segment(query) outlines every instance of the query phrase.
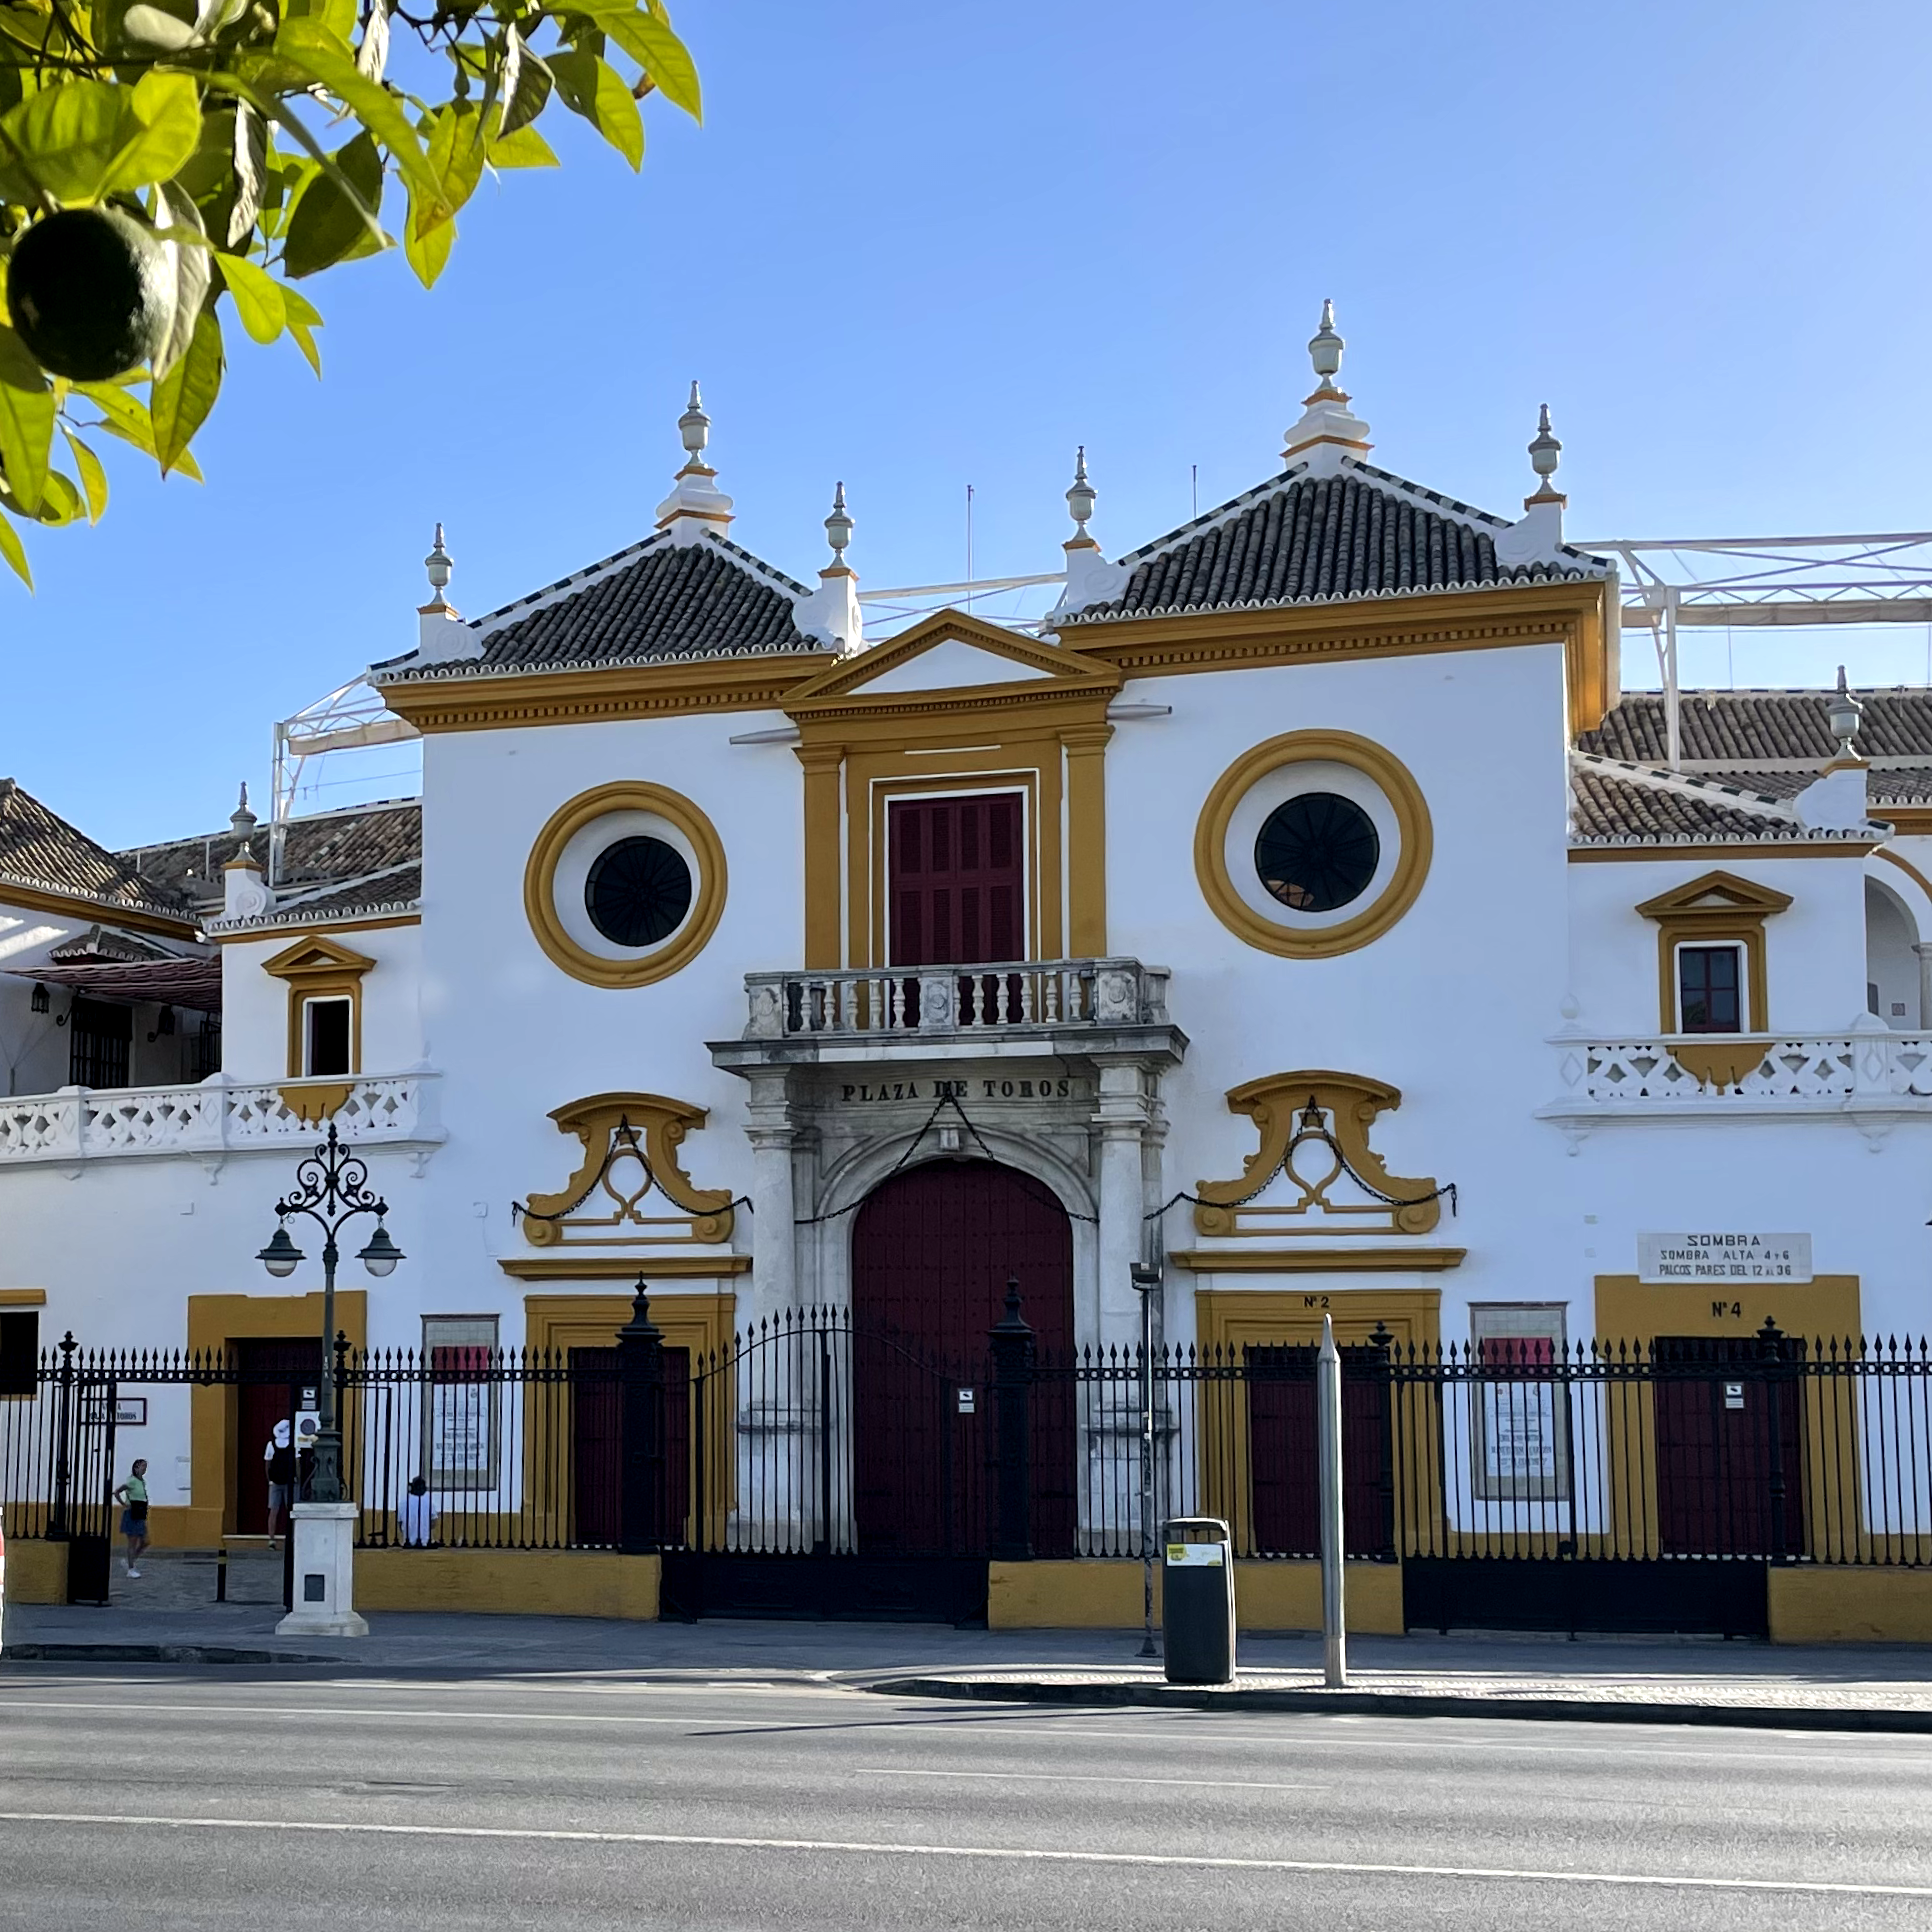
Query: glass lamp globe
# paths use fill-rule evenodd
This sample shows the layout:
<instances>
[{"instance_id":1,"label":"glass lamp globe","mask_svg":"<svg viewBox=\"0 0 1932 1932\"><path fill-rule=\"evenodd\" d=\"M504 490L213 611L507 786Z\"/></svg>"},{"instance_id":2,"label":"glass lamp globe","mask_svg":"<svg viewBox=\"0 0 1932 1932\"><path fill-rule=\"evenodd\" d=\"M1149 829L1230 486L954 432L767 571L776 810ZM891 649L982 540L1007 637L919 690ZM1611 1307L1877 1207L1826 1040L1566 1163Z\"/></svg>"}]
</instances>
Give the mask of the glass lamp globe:
<instances>
[{"instance_id":1,"label":"glass lamp globe","mask_svg":"<svg viewBox=\"0 0 1932 1932\"><path fill-rule=\"evenodd\" d=\"M379 1222L370 1239L358 1255L370 1276L380 1279L392 1273L398 1262L405 1258L383 1225Z\"/></svg>"},{"instance_id":2,"label":"glass lamp globe","mask_svg":"<svg viewBox=\"0 0 1932 1932\"><path fill-rule=\"evenodd\" d=\"M269 1242L256 1256L274 1278L285 1278L293 1273L297 1265L305 1258L303 1252L295 1246L285 1226L279 1226Z\"/></svg>"}]
</instances>

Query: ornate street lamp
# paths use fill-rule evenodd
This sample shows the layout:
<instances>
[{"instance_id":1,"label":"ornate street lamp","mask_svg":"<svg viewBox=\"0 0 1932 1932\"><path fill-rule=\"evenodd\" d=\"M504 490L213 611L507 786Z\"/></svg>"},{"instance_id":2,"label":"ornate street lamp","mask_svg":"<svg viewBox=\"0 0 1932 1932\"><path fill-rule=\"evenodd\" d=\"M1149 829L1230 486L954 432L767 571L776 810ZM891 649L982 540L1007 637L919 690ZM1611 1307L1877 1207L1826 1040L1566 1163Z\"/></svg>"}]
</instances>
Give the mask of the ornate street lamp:
<instances>
[{"instance_id":1,"label":"ornate street lamp","mask_svg":"<svg viewBox=\"0 0 1932 1932\"><path fill-rule=\"evenodd\" d=\"M318 1503L342 1502L340 1443L334 1377L335 1279L340 1253L336 1238L339 1230L360 1215L373 1214L378 1222L369 1240L357 1256L372 1277L385 1278L404 1257L383 1224L387 1203L370 1191L366 1163L342 1150L336 1126L330 1121L326 1142L298 1166L295 1190L275 1204L281 1224L257 1257L273 1277L286 1278L305 1257L286 1229L286 1218L300 1213L323 1228L324 1300L319 1422L311 1484L311 1499Z\"/></svg>"}]
</instances>

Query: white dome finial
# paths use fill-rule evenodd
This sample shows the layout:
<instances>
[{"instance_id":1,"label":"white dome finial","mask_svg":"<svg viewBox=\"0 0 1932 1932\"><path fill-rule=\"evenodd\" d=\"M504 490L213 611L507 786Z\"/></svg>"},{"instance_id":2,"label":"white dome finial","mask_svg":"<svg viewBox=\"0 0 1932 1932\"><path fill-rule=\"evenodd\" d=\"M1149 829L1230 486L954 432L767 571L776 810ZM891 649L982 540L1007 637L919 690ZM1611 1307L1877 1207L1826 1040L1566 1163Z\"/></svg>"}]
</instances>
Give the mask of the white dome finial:
<instances>
[{"instance_id":1,"label":"white dome finial","mask_svg":"<svg viewBox=\"0 0 1932 1932\"><path fill-rule=\"evenodd\" d=\"M1525 504L1561 499L1553 480L1561 459L1562 443L1552 433L1549 405L1545 403L1540 406L1537 434L1527 447L1533 470L1538 480L1537 491Z\"/></svg>"},{"instance_id":2,"label":"white dome finial","mask_svg":"<svg viewBox=\"0 0 1932 1932\"><path fill-rule=\"evenodd\" d=\"M436 525L432 548L424 560L426 575L432 590L431 607L442 607L446 602L444 593L453 576L453 561L446 549L444 527L439 521Z\"/></svg>"},{"instance_id":3,"label":"white dome finial","mask_svg":"<svg viewBox=\"0 0 1932 1932\"><path fill-rule=\"evenodd\" d=\"M1094 541L1088 529L1088 523L1096 508L1097 494L1089 480L1083 444L1077 448L1073 483L1064 496L1076 527L1072 545L1091 545Z\"/></svg>"},{"instance_id":4,"label":"white dome finial","mask_svg":"<svg viewBox=\"0 0 1932 1932\"><path fill-rule=\"evenodd\" d=\"M1324 396L1340 395L1332 379L1339 373L1346 342L1335 328L1332 299L1324 298L1319 329L1307 345L1314 371L1320 379L1316 394Z\"/></svg>"},{"instance_id":5,"label":"white dome finial","mask_svg":"<svg viewBox=\"0 0 1932 1932\"><path fill-rule=\"evenodd\" d=\"M1304 415L1288 430L1283 461L1304 461L1310 475L1333 475L1346 453L1369 450L1368 425L1348 409L1350 397L1333 381L1341 366L1346 341L1335 328L1332 299L1324 299L1318 331L1308 341L1308 352L1318 380L1315 390L1305 398Z\"/></svg>"},{"instance_id":6,"label":"white dome finial","mask_svg":"<svg viewBox=\"0 0 1932 1932\"><path fill-rule=\"evenodd\" d=\"M848 512L843 484L840 480L835 486L835 495L831 513L823 522L833 554L832 563L834 568L844 566L846 550L854 533L854 522Z\"/></svg>"},{"instance_id":7,"label":"white dome finial","mask_svg":"<svg viewBox=\"0 0 1932 1932\"><path fill-rule=\"evenodd\" d=\"M702 407L699 382L694 378L691 383L688 404L678 421L678 425L684 449L687 453L687 467L697 465L707 445L710 420Z\"/></svg>"},{"instance_id":8,"label":"white dome finial","mask_svg":"<svg viewBox=\"0 0 1932 1932\"><path fill-rule=\"evenodd\" d=\"M714 485L715 470L705 462L711 420L702 407L699 381L692 379L687 406L677 421L686 459L674 478L672 492L657 508L657 526L679 544L695 541L708 530L721 535L732 521L732 500Z\"/></svg>"}]
</instances>

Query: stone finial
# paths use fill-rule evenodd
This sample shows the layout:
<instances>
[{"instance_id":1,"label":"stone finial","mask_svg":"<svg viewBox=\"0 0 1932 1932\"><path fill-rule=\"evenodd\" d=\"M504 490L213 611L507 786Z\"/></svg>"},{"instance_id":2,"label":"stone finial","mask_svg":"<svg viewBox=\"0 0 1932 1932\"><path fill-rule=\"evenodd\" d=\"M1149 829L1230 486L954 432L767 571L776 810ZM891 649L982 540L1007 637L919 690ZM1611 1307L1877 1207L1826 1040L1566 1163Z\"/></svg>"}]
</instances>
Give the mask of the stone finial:
<instances>
[{"instance_id":1,"label":"stone finial","mask_svg":"<svg viewBox=\"0 0 1932 1932\"><path fill-rule=\"evenodd\" d=\"M1567 504L1567 498L1555 488L1554 478L1561 459L1562 445L1552 432L1549 406L1546 402L1540 406L1537 434L1527 446L1533 470L1538 480L1537 491L1525 499L1525 508L1541 503Z\"/></svg>"},{"instance_id":2,"label":"stone finial","mask_svg":"<svg viewBox=\"0 0 1932 1932\"><path fill-rule=\"evenodd\" d=\"M432 591L430 603L421 609L428 610L449 609L444 593L453 575L453 561L445 546L444 526L439 522L435 526L434 543L424 562L425 572Z\"/></svg>"},{"instance_id":3,"label":"stone finial","mask_svg":"<svg viewBox=\"0 0 1932 1932\"><path fill-rule=\"evenodd\" d=\"M1828 725L1836 741L1835 761L1852 761L1856 759L1853 743L1859 731L1864 706L1848 688L1845 666L1841 664L1837 670L1836 686L1828 706Z\"/></svg>"},{"instance_id":4,"label":"stone finial","mask_svg":"<svg viewBox=\"0 0 1932 1932\"><path fill-rule=\"evenodd\" d=\"M848 512L843 484L841 480L835 484L835 494L831 514L823 521L832 553L832 567L843 567L845 562L844 554L854 534L854 522Z\"/></svg>"},{"instance_id":5,"label":"stone finial","mask_svg":"<svg viewBox=\"0 0 1932 1932\"><path fill-rule=\"evenodd\" d=\"M223 918L242 919L257 917L268 910L271 900L261 864L255 857L250 844L245 840L223 869L224 902Z\"/></svg>"},{"instance_id":6,"label":"stone finial","mask_svg":"<svg viewBox=\"0 0 1932 1932\"><path fill-rule=\"evenodd\" d=\"M671 492L656 509L657 527L678 544L696 542L707 531L722 535L734 518L732 499L715 487L715 470L704 461L711 421L702 406L699 383L693 379L686 408L677 421L686 460L675 476Z\"/></svg>"},{"instance_id":7,"label":"stone finial","mask_svg":"<svg viewBox=\"0 0 1932 1932\"><path fill-rule=\"evenodd\" d=\"M249 808L247 781L241 781L238 805L230 820L231 828L235 835L245 842L256 828L259 821Z\"/></svg>"},{"instance_id":8,"label":"stone finial","mask_svg":"<svg viewBox=\"0 0 1932 1932\"><path fill-rule=\"evenodd\" d=\"M1099 548L1087 527L1097 504L1097 494L1089 481L1083 444L1077 448L1073 483L1065 494L1069 512L1075 524L1075 535L1063 547L1069 550L1077 548Z\"/></svg>"},{"instance_id":9,"label":"stone finial","mask_svg":"<svg viewBox=\"0 0 1932 1932\"><path fill-rule=\"evenodd\" d=\"M433 544L423 561L431 592L430 601L418 607L419 631L417 657L423 662L440 662L459 657L476 655L480 647L474 631L462 623L459 612L444 595L453 575L453 560L446 546L444 525L436 523Z\"/></svg>"},{"instance_id":10,"label":"stone finial","mask_svg":"<svg viewBox=\"0 0 1932 1932\"><path fill-rule=\"evenodd\" d=\"M799 602L793 619L800 633L845 655L864 647L862 612L857 591L858 577L844 558L855 528L847 507L842 481L836 484L832 511L823 524L833 553L830 563L821 570L819 588Z\"/></svg>"},{"instance_id":11,"label":"stone finial","mask_svg":"<svg viewBox=\"0 0 1932 1932\"><path fill-rule=\"evenodd\" d=\"M1335 384L1346 343L1335 327L1332 300L1324 300L1320 325L1307 347L1318 382L1306 400L1303 415L1287 432L1284 461L1303 461L1312 475L1333 475L1345 454L1369 450L1368 425L1348 409L1350 397Z\"/></svg>"}]
</instances>

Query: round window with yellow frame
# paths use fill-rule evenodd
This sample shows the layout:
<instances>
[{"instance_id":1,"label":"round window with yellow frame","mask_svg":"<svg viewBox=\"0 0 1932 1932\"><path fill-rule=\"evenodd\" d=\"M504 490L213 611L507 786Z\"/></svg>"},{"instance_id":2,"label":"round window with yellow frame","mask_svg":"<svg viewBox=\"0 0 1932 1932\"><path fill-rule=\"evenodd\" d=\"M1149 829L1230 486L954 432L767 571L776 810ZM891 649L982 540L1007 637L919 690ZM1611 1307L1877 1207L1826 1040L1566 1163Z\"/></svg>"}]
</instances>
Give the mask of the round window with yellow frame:
<instances>
[{"instance_id":1,"label":"round window with yellow frame","mask_svg":"<svg viewBox=\"0 0 1932 1932\"><path fill-rule=\"evenodd\" d=\"M1196 825L1194 862L1203 897L1222 924L1247 944L1286 958L1339 956L1369 943L1391 928L1411 907L1427 875L1432 853L1432 825L1422 790L1406 766L1383 746L1350 731L1313 729L1286 733L1250 749L1230 766L1212 788Z\"/></svg>"},{"instance_id":2,"label":"round window with yellow frame","mask_svg":"<svg viewBox=\"0 0 1932 1932\"><path fill-rule=\"evenodd\" d=\"M541 948L560 969L586 984L610 988L641 987L674 974L699 954L715 929L725 901L727 878L723 845L708 815L682 794L646 781L618 781L585 791L558 808L539 833L525 867L525 913Z\"/></svg>"}]
</instances>

